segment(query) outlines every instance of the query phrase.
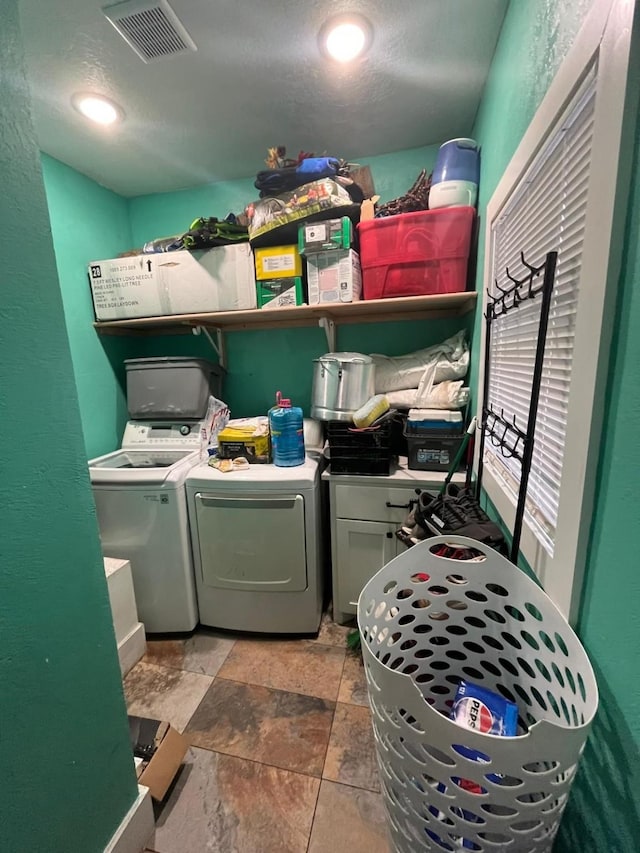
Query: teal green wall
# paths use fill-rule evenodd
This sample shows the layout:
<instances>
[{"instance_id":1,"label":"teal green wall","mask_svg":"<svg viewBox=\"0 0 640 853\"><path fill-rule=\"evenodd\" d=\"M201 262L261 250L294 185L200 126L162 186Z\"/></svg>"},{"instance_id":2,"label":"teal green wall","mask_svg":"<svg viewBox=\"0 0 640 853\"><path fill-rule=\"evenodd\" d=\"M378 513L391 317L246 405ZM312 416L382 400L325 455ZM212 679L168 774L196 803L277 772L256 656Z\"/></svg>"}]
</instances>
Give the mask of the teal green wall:
<instances>
[{"instance_id":1,"label":"teal green wall","mask_svg":"<svg viewBox=\"0 0 640 853\"><path fill-rule=\"evenodd\" d=\"M0 847L8 853L101 853L137 796L118 661L88 476L78 405L37 149L35 144L18 22L17 0L0 0L0 62L3 85L0 91L0 254L3 275L0 352L3 375L0 414L4 450L0 488L3 536L0 551L0 770L2 782Z\"/></svg>"},{"instance_id":2,"label":"teal green wall","mask_svg":"<svg viewBox=\"0 0 640 853\"><path fill-rule=\"evenodd\" d=\"M625 258L620 283L604 436L599 465L598 488L583 600L577 629L594 665L600 689L600 709L572 794L555 848L556 853L574 853L581 851L628 853L638 850L640 826L640 685L635 652L640 646L640 578L637 555L640 527L635 489L640 462L640 446L635 438L640 410L640 339L632 333L640 324L640 156L636 148L632 195L626 232ZM473 133L482 146L482 173L479 204L480 215L484 218L486 206L580 26L590 3L585 0L511 0L493 61ZM481 241L478 264L478 289L482 286L483 248ZM477 358L472 369L477 376Z\"/></svg>"},{"instance_id":3,"label":"teal green wall","mask_svg":"<svg viewBox=\"0 0 640 853\"><path fill-rule=\"evenodd\" d=\"M632 853L640 848L640 694L638 655L640 648L640 573L638 569L638 544L640 540L640 520L636 492L640 462L640 446L637 435L640 412L640 338L637 331L640 326L640 120L636 127L631 187L622 268L619 282L614 339L612 348L595 505L578 631L594 664L599 685L601 707L563 830L563 853L575 850L580 841L585 849ZM640 90L640 78L636 74L636 107ZM640 45L640 20L636 27L636 46Z\"/></svg>"},{"instance_id":4,"label":"teal green wall","mask_svg":"<svg viewBox=\"0 0 640 853\"><path fill-rule=\"evenodd\" d=\"M309 414L311 390L312 360L327 351L326 337L319 329L305 328L227 334L228 372L223 394L234 416L246 416L265 412L273 403L276 389L289 396ZM171 193L147 195L129 200L133 242L136 247L153 238L183 231L198 216L226 216L229 211L238 212L258 196L251 179L242 179ZM471 316L456 319L338 327L338 345L339 349L369 352L375 351L396 355L435 343L463 328L470 328ZM435 162L438 145L389 154L365 158L358 161L370 166L377 191L385 201L401 195L409 189L422 168L431 170ZM151 338L139 343L140 353L148 356L191 354L212 358L212 352L206 341L192 337L173 336L162 338Z\"/></svg>"},{"instance_id":5,"label":"teal green wall","mask_svg":"<svg viewBox=\"0 0 640 853\"><path fill-rule=\"evenodd\" d=\"M126 400L123 389L124 377L122 362L135 347L135 341L122 337L98 336L93 328L94 313L87 275L87 263L92 260L112 257L131 245L131 230L127 200L100 186L90 179L44 153L41 158L58 271L80 407L87 457L91 458L112 450L119 445L126 418Z\"/></svg>"}]
</instances>

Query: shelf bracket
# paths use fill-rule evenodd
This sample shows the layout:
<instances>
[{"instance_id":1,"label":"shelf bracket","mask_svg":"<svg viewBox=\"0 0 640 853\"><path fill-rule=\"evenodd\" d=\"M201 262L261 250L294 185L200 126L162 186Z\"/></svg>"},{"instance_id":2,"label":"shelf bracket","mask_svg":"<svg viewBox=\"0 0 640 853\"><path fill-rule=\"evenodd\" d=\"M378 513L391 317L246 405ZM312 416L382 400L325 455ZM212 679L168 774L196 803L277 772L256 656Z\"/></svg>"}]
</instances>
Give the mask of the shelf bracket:
<instances>
[{"instance_id":1,"label":"shelf bracket","mask_svg":"<svg viewBox=\"0 0 640 853\"><path fill-rule=\"evenodd\" d=\"M336 352L336 342L337 335L335 322L331 319L327 317L321 317L318 321L319 327L324 330L327 340L328 352Z\"/></svg>"},{"instance_id":2,"label":"shelf bracket","mask_svg":"<svg viewBox=\"0 0 640 853\"><path fill-rule=\"evenodd\" d=\"M218 327L214 329L216 336L215 341L209 330L203 326L197 325L192 328L192 333L197 336L203 334L207 339L218 357L218 361L221 367L226 370L227 366L226 359L226 351L224 335L222 329Z\"/></svg>"}]
</instances>

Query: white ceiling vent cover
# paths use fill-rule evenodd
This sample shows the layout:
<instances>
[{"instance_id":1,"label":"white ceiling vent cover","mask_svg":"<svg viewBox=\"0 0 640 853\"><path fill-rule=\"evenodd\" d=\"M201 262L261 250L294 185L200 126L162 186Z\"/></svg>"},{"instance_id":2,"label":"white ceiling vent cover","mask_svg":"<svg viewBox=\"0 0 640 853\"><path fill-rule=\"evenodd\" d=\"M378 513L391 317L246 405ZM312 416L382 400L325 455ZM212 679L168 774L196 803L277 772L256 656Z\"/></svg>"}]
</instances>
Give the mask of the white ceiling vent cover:
<instances>
[{"instance_id":1,"label":"white ceiling vent cover","mask_svg":"<svg viewBox=\"0 0 640 853\"><path fill-rule=\"evenodd\" d=\"M127 1L101 8L103 13L130 46L145 63L189 51L196 51L197 47L175 13L166 0L125 0Z\"/></svg>"}]
</instances>

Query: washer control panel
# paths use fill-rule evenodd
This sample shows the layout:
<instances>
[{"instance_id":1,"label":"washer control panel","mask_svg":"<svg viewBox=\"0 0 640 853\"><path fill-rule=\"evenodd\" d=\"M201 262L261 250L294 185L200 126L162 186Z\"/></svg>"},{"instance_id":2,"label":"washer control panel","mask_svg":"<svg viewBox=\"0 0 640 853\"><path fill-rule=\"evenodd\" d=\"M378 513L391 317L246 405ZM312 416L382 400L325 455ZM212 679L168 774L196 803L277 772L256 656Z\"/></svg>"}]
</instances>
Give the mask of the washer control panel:
<instances>
[{"instance_id":1,"label":"washer control panel","mask_svg":"<svg viewBox=\"0 0 640 853\"><path fill-rule=\"evenodd\" d=\"M122 448L170 448L195 450L199 447L201 422L163 422L129 421L125 428L122 444Z\"/></svg>"}]
</instances>

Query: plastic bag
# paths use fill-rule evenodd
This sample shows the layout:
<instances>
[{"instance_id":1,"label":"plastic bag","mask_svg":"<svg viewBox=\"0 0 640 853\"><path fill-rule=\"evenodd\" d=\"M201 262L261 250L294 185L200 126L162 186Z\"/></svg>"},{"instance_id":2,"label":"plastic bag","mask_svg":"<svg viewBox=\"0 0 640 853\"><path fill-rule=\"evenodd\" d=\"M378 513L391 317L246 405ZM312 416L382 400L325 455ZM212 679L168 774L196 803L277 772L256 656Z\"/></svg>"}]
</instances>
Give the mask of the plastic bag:
<instances>
[{"instance_id":1,"label":"plastic bag","mask_svg":"<svg viewBox=\"0 0 640 853\"><path fill-rule=\"evenodd\" d=\"M397 391L387 392L386 396L391 406L402 408L459 409L467 405L469 398L469 388L463 387L463 381L445 381L433 386L428 392L421 393L419 389L408 389Z\"/></svg>"},{"instance_id":2,"label":"plastic bag","mask_svg":"<svg viewBox=\"0 0 640 853\"><path fill-rule=\"evenodd\" d=\"M249 223L249 236L251 241L277 228L325 212L327 218L332 218L333 211L336 210L335 216L339 216L341 207L351 206L353 202L348 192L334 180L327 178L305 184L292 191L282 193L277 196L261 199L248 205L246 212Z\"/></svg>"},{"instance_id":3,"label":"plastic bag","mask_svg":"<svg viewBox=\"0 0 640 853\"><path fill-rule=\"evenodd\" d=\"M371 354L375 365L375 394L419 388L422 396L427 395L434 384L449 380L460 379L466 376L469 365L469 349L465 339L465 332L461 331L452 337L437 345L401 356L391 357L379 354Z\"/></svg>"},{"instance_id":4,"label":"plastic bag","mask_svg":"<svg viewBox=\"0 0 640 853\"><path fill-rule=\"evenodd\" d=\"M203 462L217 450L218 442L218 433L229 423L230 411L227 404L210 395L206 414L200 430L200 461Z\"/></svg>"}]
</instances>

